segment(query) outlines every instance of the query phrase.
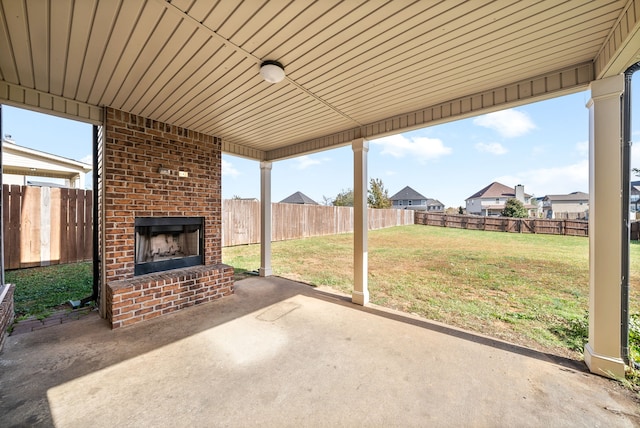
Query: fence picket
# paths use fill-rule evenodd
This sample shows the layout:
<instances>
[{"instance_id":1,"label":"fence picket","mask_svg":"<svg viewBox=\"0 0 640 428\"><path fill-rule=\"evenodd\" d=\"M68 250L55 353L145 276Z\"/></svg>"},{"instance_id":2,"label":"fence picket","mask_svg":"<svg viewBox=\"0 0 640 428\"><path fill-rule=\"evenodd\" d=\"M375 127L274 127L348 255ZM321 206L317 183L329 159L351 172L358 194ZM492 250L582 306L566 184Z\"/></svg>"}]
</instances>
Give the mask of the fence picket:
<instances>
[{"instance_id":1,"label":"fence picket","mask_svg":"<svg viewBox=\"0 0 640 428\"><path fill-rule=\"evenodd\" d=\"M554 234L580 236L588 236L588 221L584 220L561 220L539 219L515 219L499 217L485 217L465 215L447 215L443 213L428 213L417 211L415 213L415 224L450 227L458 227L473 230L498 231L502 232L525 233ZM454 217L458 219L454 221Z\"/></svg>"},{"instance_id":2,"label":"fence picket","mask_svg":"<svg viewBox=\"0 0 640 428\"><path fill-rule=\"evenodd\" d=\"M92 246L92 191L73 189L71 198L69 198L69 189L51 188L42 188L34 186L3 185L3 205L4 209L3 222L5 233L5 269L15 269L54 264L91 260L93 255Z\"/></svg>"},{"instance_id":3,"label":"fence picket","mask_svg":"<svg viewBox=\"0 0 640 428\"><path fill-rule=\"evenodd\" d=\"M353 208L345 207L272 203L272 241L277 241L352 232L354 227ZM232 200L223 200L222 243L223 247L248 244L260 243L260 202L255 200ZM368 209L368 226L370 230L384 228L399 225L413 224L414 220L413 210L379 209Z\"/></svg>"}]
</instances>

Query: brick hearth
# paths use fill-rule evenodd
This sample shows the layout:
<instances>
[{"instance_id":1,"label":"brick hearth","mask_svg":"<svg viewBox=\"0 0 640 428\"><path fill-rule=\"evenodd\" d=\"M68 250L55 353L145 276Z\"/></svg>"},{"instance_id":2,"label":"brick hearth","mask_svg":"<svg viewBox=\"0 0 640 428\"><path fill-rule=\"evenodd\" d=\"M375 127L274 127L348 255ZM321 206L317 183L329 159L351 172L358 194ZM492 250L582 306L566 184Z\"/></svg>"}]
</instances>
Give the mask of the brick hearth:
<instances>
[{"instance_id":1,"label":"brick hearth","mask_svg":"<svg viewBox=\"0 0 640 428\"><path fill-rule=\"evenodd\" d=\"M190 306L233 294L233 269L222 263L221 218L221 143L218 138L111 109L107 109L103 148L99 155L99 165L103 182L100 194L101 210L104 216L102 242L106 313L106 317L115 328L146 320ZM134 276L134 241L136 217L204 217L204 265Z\"/></svg>"}]
</instances>

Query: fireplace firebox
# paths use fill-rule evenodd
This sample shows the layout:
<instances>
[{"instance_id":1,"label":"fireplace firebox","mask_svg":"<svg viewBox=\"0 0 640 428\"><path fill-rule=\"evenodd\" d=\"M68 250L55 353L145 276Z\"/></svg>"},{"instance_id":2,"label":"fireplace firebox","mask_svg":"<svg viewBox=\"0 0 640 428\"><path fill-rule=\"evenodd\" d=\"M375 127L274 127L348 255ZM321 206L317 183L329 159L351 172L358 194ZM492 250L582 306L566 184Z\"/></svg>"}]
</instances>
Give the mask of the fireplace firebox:
<instances>
[{"instance_id":1,"label":"fireplace firebox","mask_svg":"<svg viewBox=\"0 0 640 428\"><path fill-rule=\"evenodd\" d=\"M135 262L134 275L141 275L149 273L200 265L204 264L204 217L137 217L135 221Z\"/></svg>"}]
</instances>

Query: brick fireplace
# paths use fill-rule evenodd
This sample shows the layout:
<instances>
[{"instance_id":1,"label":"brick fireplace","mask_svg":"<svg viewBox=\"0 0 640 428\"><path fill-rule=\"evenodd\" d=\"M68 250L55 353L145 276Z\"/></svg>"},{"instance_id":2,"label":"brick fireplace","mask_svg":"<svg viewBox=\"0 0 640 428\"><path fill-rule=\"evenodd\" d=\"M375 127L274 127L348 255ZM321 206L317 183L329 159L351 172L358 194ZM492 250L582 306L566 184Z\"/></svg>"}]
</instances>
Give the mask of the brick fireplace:
<instances>
[{"instance_id":1,"label":"brick fireplace","mask_svg":"<svg viewBox=\"0 0 640 428\"><path fill-rule=\"evenodd\" d=\"M98 156L100 210L103 216L100 240L102 255L104 314L114 328L129 325L197 304L213 300L233 293L233 269L221 262L221 142L218 138L108 108L106 112L106 123L102 134L103 144ZM144 258L143 262L158 261L159 269L147 269L152 263L140 270L140 260ZM184 222L183 233L187 238L180 238L177 225ZM148 235L148 242L141 244L141 230ZM182 262L170 263L183 258L189 259L188 266ZM155 228L158 224L165 225L165 231Z\"/></svg>"}]
</instances>

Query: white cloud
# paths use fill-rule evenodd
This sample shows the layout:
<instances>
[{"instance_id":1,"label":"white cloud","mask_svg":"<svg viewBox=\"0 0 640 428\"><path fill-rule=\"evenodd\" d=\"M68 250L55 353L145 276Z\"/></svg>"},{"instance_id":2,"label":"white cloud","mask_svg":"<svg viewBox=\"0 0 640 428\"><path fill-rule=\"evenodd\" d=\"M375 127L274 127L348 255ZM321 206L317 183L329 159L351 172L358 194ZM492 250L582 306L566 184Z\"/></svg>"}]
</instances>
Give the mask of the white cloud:
<instances>
[{"instance_id":1,"label":"white cloud","mask_svg":"<svg viewBox=\"0 0 640 428\"><path fill-rule=\"evenodd\" d=\"M513 109L508 109L501 111L495 112L480 116L473 120L473 124L495 130L502 136L506 138L511 138L524 135L537 127L526 113Z\"/></svg>"},{"instance_id":2,"label":"white cloud","mask_svg":"<svg viewBox=\"0 0 640 428\"><path fill-rule=\"evenodd\" d=\"M579 156L584 157L588 157L589 151L589 142L587 141L583 141L585 142L580 142L576 143L576 150Z\"/></svg>"},{"instance_id":3,"label":"white cloud","mask_svg":"<svg viewBox=\"0 0 640 428\"><path fill-rule=\"evenodd\" d=\"M298 163L296 167L297 169L302 170L307 168L311 166L320 164L324 161L328 159L327 158L321 159L316 159L312 158L308 155L304 155L297 158L295 159Z\"/></svg>"},{"instance_id":4,"label":"white cloud","mask_svg":"<svg viewBox=\"0 0 640 428\"><path fill-rule=\"evenodd\" d=\"M222 159L222 175L224 176L235 177L233 178L238 177L242 173L234 167L232 163Z\"/></svg>"},{"instance_id":5,"label":"white cloud","mask_svg":"<svg viewBox=\"0 0 640 428\"><path fill-rule=\"evenodd\" d=\"M475 147L478 151L490 153L496 155L502 155L507 153L509 151L499 143L479 143L475 144Z\"/></svg>"},{"instance_id":6,"label":"white cloud","mask_svg":"<svg viewBox=\"0 0 640 428\"><path fill-rule=\"evenodd\" d=\"M452 153L452 148L445 146L440 139L421 137L408 138L401 134L390 136L371 141L371 144L376 144L384 146L380 154L386 155L390 155L397 158L402 158L406 156L410 156L422 162L433 160Z\"/></svg>"},{"instance_id":7,"label":"white cloud","mask_svg":"<svg viewBox=\"0 0 640 428\"><path fill-rule=\"evenodd\" d=\"M495 180L506 185L524 184L526 192L538 196L543 196L546 194L564 194L579 191L588 192L589 180L589 163L586 159L579 162L561 167L542 168L532 169L513 175L497 177Z\"/></svg>"},{"instance_id":8,"label":"white cloud","mask_svg":"<svg viewBox=\"0 0 640 428\"><path fill-rule=\"evenodd\" d=\"M80 159L80 162L86 163L91 165L93 162L93 156L92 154L88 154Z\"/></svg>"}]
</instances>

